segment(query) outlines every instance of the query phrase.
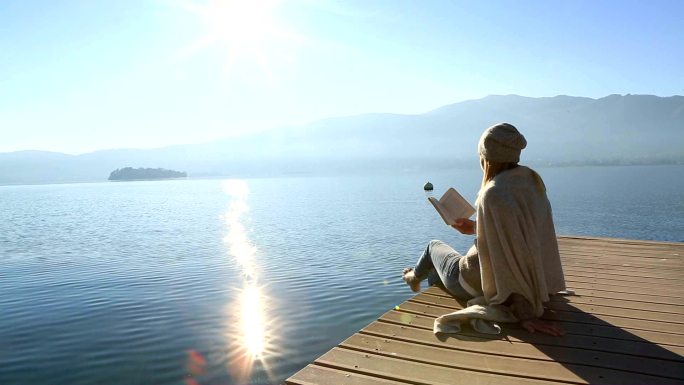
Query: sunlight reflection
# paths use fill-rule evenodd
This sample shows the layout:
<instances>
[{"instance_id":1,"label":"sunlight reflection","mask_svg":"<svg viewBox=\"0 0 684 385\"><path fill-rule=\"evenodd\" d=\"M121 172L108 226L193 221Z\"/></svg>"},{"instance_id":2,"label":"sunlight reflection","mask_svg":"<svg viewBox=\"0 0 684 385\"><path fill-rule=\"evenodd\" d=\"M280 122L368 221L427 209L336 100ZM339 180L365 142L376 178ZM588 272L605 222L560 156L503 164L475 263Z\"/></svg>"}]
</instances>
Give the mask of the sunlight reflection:
<instances>
[{"instance_id":1,"label":"sunlight reflection","mask_svg":"<svg viewBox=\"0 0 684 385\"><path fill-rule=\"evenodd\" d=\"M246 202L249 191L246 182L238 180L225 181L222 188L231 198L230 206L224 217L226 223L228 227L228 233L224 240L228 247L230 255L234 258L240 269L247 278L255 279L257 275L254 257L256 253L256 247L249 242L245 228L241 221L241 217L250 210Z\"/></svg>"},{"instance_id":2,"label":"sunlight reflection","mask_svg":"<svg viewBox=\"0 0 684 385\"><path fill-rule=\"evenodd\" d=\"M264 329L264 321L262 317L262 306L260 289L254 285L250 285L243 291L241 300L242 304L242 318L243 344L250 355L254 358L260 357L264 351L265 340Z\"/></svg>"},{"instance_id":3,"label":"sunlight reflection","mask_svg":"<svg viewBox=\"0 0 684 385\"><path fill-rule=\"evenodd\" d=\"M246 181L236 180L224 181L223 188L224 192L230 196L229 208L224 217L228 232L224 240L230 254L242 274L242 281L234 282L241 287L235 287L239 292L234 303L229 304L226 309L227 319L229 323L227 337L230 348L230 370L233 376L240 382L247 381L254 369L255 363L259 363L269 376L271 376L265 359L273 349L268 350L272 339L268 332L270 328L265 315L268 299L263 295L263 291L260 285L258 267L256 259L257 249L249 240L247 231L243 223L243 217L250 210L247 201L249 190Z\"/></svg>"}]
</instances>

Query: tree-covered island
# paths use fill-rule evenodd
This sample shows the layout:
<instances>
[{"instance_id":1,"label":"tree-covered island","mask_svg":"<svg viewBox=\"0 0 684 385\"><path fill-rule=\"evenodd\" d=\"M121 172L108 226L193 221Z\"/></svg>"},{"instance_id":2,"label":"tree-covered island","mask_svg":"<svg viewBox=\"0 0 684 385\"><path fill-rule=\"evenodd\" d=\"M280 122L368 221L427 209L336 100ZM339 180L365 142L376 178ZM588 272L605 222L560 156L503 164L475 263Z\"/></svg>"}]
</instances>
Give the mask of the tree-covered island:
<instances>
[{"instance_id":1,"label":"tree-covered island","mask_svg":"<svg viewBox=\"0 0 684 385\"><path fill-rule=\"evenodd\" d=\"M138 168L126 167L121 169L117 169L111 172L108 180L115 181L147 180L182 178L187 177L187 173L160 168Z\"/></svg>"}]
</instances>

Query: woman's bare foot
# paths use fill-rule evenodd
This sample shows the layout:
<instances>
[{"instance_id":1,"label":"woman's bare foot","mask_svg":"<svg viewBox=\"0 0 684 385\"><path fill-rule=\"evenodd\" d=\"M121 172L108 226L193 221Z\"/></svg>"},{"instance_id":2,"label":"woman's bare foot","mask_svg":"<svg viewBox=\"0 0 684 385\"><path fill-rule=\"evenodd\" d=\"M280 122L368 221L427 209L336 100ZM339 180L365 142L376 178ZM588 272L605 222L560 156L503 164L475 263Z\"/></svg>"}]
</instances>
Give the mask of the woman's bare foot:
<instances>
[{"instance_id":1,"label":"woman's bare foot","mask_svg":"<svg viewBox=\"0 0 684 385\"><path fill-rule=\"evenodd\" d=\"M420 285L420 280L416 277L414 272L412 268L405 268L403 271L403 278L404 280L409 286L413 292L419 292L421 284Z\"/></svg>"}]
</instances>

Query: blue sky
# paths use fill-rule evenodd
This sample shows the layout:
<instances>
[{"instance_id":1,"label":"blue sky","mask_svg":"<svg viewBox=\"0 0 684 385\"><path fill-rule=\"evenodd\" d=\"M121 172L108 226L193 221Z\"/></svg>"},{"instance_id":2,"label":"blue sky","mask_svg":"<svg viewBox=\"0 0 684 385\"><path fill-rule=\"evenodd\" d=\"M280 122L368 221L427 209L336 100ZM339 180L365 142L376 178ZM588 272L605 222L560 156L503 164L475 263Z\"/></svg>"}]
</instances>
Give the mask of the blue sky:
<instances>
[{"instance_id":1,"label":"blue sky","mask_svg":"<svg viewBox=\"0 0 684 385\"><path fill-rule=\"evenodd\" d=\"M515 94L538 97L562 94L597 98L615 93L672 95L684 93L684 1L325 1L303 0L227 1L155 0L85 1L1 0L0 9L0 152L30 149L77 153L110 148L147 148L175 144L201 142L257 130L271 129L328 117L373 112L420 113L450 103L497 94Z\"/></svg>"}]
</instances>

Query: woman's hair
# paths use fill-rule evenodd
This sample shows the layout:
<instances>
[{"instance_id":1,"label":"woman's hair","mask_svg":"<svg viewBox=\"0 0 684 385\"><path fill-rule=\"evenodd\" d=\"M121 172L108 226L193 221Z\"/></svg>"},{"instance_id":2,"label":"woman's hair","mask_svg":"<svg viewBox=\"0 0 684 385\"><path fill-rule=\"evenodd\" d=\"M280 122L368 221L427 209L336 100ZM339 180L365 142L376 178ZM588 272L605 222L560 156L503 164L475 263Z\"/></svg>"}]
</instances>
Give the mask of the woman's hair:
<instances>
[{"instance_id":1,"label":"woman's hair","mask_svg":"<svg viewBox=\"0 0 684 385\"><path fill-rule=\"evenodd\" d=\"M507 162L503 163L499 162L492 162L487 160L483 158L480 158L480 162L483 172L483 177L481 187L481 189L491 180L497 175L502 172L508 170L518 167L518 163L512 162Z\"/></svg>"},{"instance_id":2,"label":"woman's hair","mask_svg":"<svg viewBox=\"0 0 684 385\"><path fill-rule=\"evenodd\" d=\"M481 194L487 183L493 179L496 176L502 172L513 169L519 166L517 162L492 162L480 157L480 164L483 171L483 176L480 190L478 193L477 202L479 205ZM540 175L534 170L530 169L531 172L540 193L545 193L546 189L545 185Z\"/></svg>"}]
</instances>

